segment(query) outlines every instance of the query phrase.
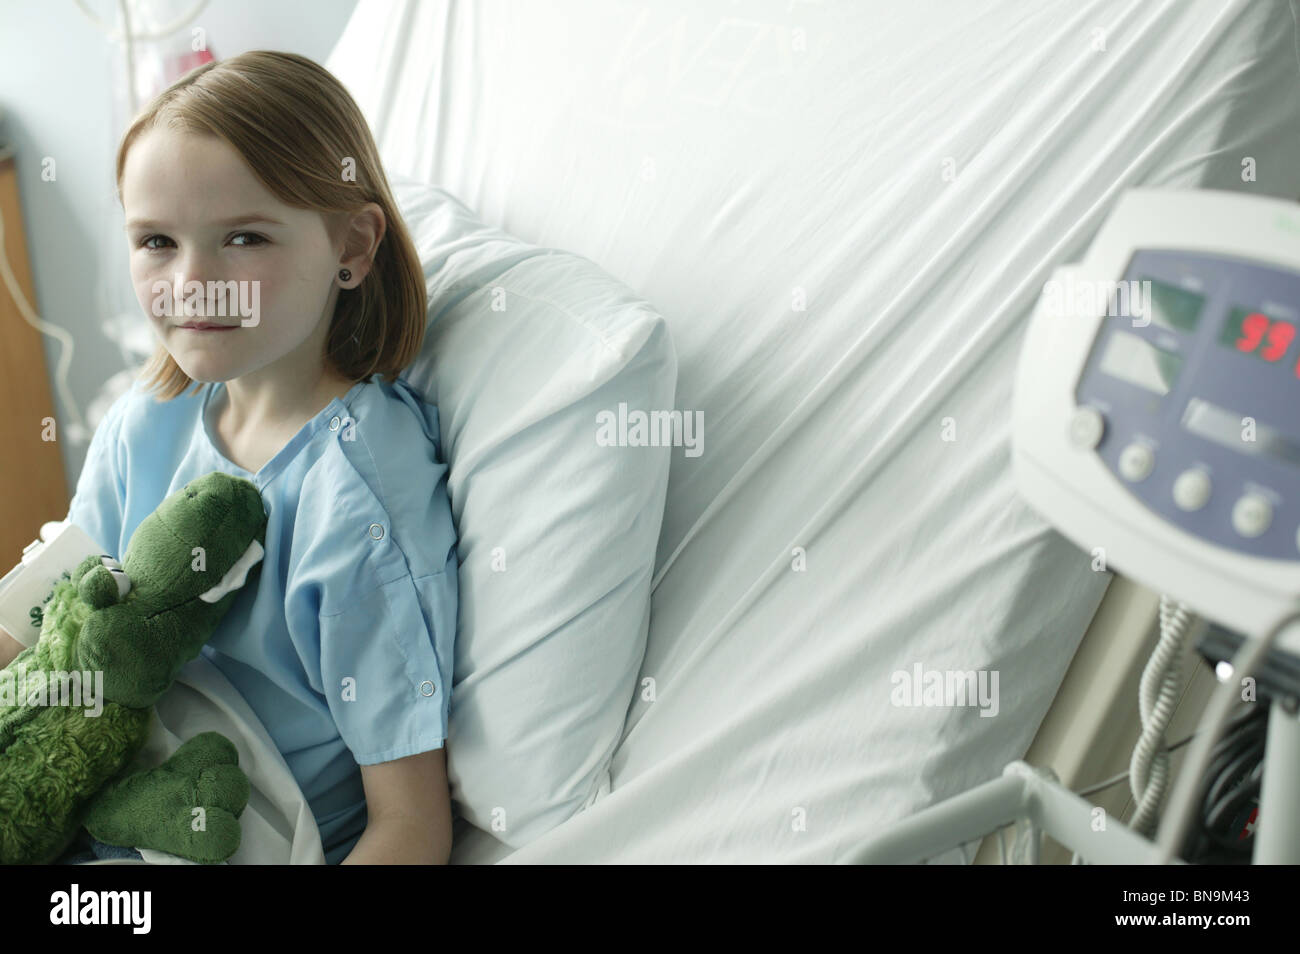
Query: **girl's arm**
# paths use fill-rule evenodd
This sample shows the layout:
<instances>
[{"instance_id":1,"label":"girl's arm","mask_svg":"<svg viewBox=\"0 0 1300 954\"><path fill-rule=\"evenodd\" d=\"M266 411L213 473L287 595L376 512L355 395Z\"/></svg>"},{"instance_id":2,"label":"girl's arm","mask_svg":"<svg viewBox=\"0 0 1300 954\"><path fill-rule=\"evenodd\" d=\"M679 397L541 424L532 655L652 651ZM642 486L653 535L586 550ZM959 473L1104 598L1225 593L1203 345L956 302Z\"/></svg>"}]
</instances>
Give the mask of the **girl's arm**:
<instances>
[{"instance_id":1,"label":"girl's arm","mask_svg":"<svg viewBox=\"0 0 1300 954\"><path fill-rule=\"evenodd\" d=\"M442 748L383 763L360 766L367 807L367 825L360 839L342 864L447 864L451 853L452 823L444 744Z\"/></svg>"},{"instance_id":2,"label":"girl's arm","mask_svg":"<svg viewBox=\"0 0 1300 954\"><path fill-rule=\"evenodd\" d=\"M0 669L6 668L9 664L25 647L10 635L4 628L0 626Z\"/></svg>"}]
</instances>

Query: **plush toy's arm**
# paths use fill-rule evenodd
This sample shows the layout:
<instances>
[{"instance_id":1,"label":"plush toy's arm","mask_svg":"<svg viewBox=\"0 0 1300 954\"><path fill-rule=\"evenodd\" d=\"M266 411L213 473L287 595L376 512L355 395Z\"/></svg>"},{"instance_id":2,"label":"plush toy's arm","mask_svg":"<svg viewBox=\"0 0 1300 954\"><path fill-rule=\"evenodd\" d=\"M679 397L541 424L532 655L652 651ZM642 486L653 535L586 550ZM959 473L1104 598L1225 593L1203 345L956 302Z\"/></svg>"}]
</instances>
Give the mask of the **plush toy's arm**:
<instances>
[{"instance_id":1,"label":"plush toy's arm","mask_svg":"<svg viewBox=\"0 0 1300 954\"><path fill-rule=\"evenodd\" d=\"M72 578L77 585L80 596L91 608L100 609L113 605L124 600L131 587L130 581L119 563L106 555L86 557L73 573Z\"/></svg>"}]
</instances>

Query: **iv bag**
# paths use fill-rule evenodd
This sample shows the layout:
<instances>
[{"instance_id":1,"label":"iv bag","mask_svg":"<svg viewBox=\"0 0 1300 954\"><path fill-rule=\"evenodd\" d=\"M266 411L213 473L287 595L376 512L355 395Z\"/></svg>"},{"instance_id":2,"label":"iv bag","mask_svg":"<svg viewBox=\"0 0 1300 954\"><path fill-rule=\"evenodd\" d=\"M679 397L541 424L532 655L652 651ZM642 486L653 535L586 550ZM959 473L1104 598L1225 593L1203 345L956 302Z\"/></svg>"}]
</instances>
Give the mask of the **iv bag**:
<instances>
[{"instance_id":1,"label":"iv bag","mask_svg":"<svg viewBox=\"0 0 1300 954\"><path fill-rule=\"evenodd\" d=\"M193 17L207 4L186 0L126 0L131 35L130 56L123 34L123 20L119 13L114 36L112 66L114 99L113 106L113 134L120 138L130 123L157 95L190 70L215 59L208 40L206 28Z\"/></svg>"}]
</instances>

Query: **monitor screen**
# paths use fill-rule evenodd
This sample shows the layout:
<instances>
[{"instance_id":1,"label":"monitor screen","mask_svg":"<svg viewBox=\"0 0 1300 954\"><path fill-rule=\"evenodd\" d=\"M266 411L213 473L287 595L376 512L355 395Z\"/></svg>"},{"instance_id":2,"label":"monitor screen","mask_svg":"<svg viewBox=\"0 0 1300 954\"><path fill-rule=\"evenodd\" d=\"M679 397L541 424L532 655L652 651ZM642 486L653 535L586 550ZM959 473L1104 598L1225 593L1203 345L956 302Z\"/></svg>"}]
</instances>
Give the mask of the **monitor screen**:
<instances>
[{"instance_id":1,"label":"monitor screen","mask_svg":"<svg viewBox=\"0 0 1300 954\"><path fill-rule=\"evenodd\" d=\"M1131 332L1115 329L1110 336L1099 367L1102 372L1161 395L1167 395L1175 384L1183 362L1181 357L1161 350Z\"/></svg>"}]
</instances>

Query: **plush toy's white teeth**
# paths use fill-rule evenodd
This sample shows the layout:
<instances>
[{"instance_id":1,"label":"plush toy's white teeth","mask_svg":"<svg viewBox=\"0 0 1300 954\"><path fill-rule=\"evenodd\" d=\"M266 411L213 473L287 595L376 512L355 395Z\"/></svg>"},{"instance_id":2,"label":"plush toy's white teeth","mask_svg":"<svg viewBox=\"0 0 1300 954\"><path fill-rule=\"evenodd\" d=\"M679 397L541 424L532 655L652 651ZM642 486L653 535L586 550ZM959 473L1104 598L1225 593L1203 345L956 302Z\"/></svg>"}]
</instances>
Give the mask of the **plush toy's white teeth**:
<instances>
[{"instance_id":1,"label":"plush toy's white teeth","mask_svg":"<svg viewBox=\"0 0 1300 954\"><path fill-rule=\"evenodd\" d=\"M235 562L217 585L198 596L206 603L215 603L228 593L239 588L244 584L248 571L264 557L264 549L257 540L253 540L241 557Z\"/></svg>"}]
</instances>

